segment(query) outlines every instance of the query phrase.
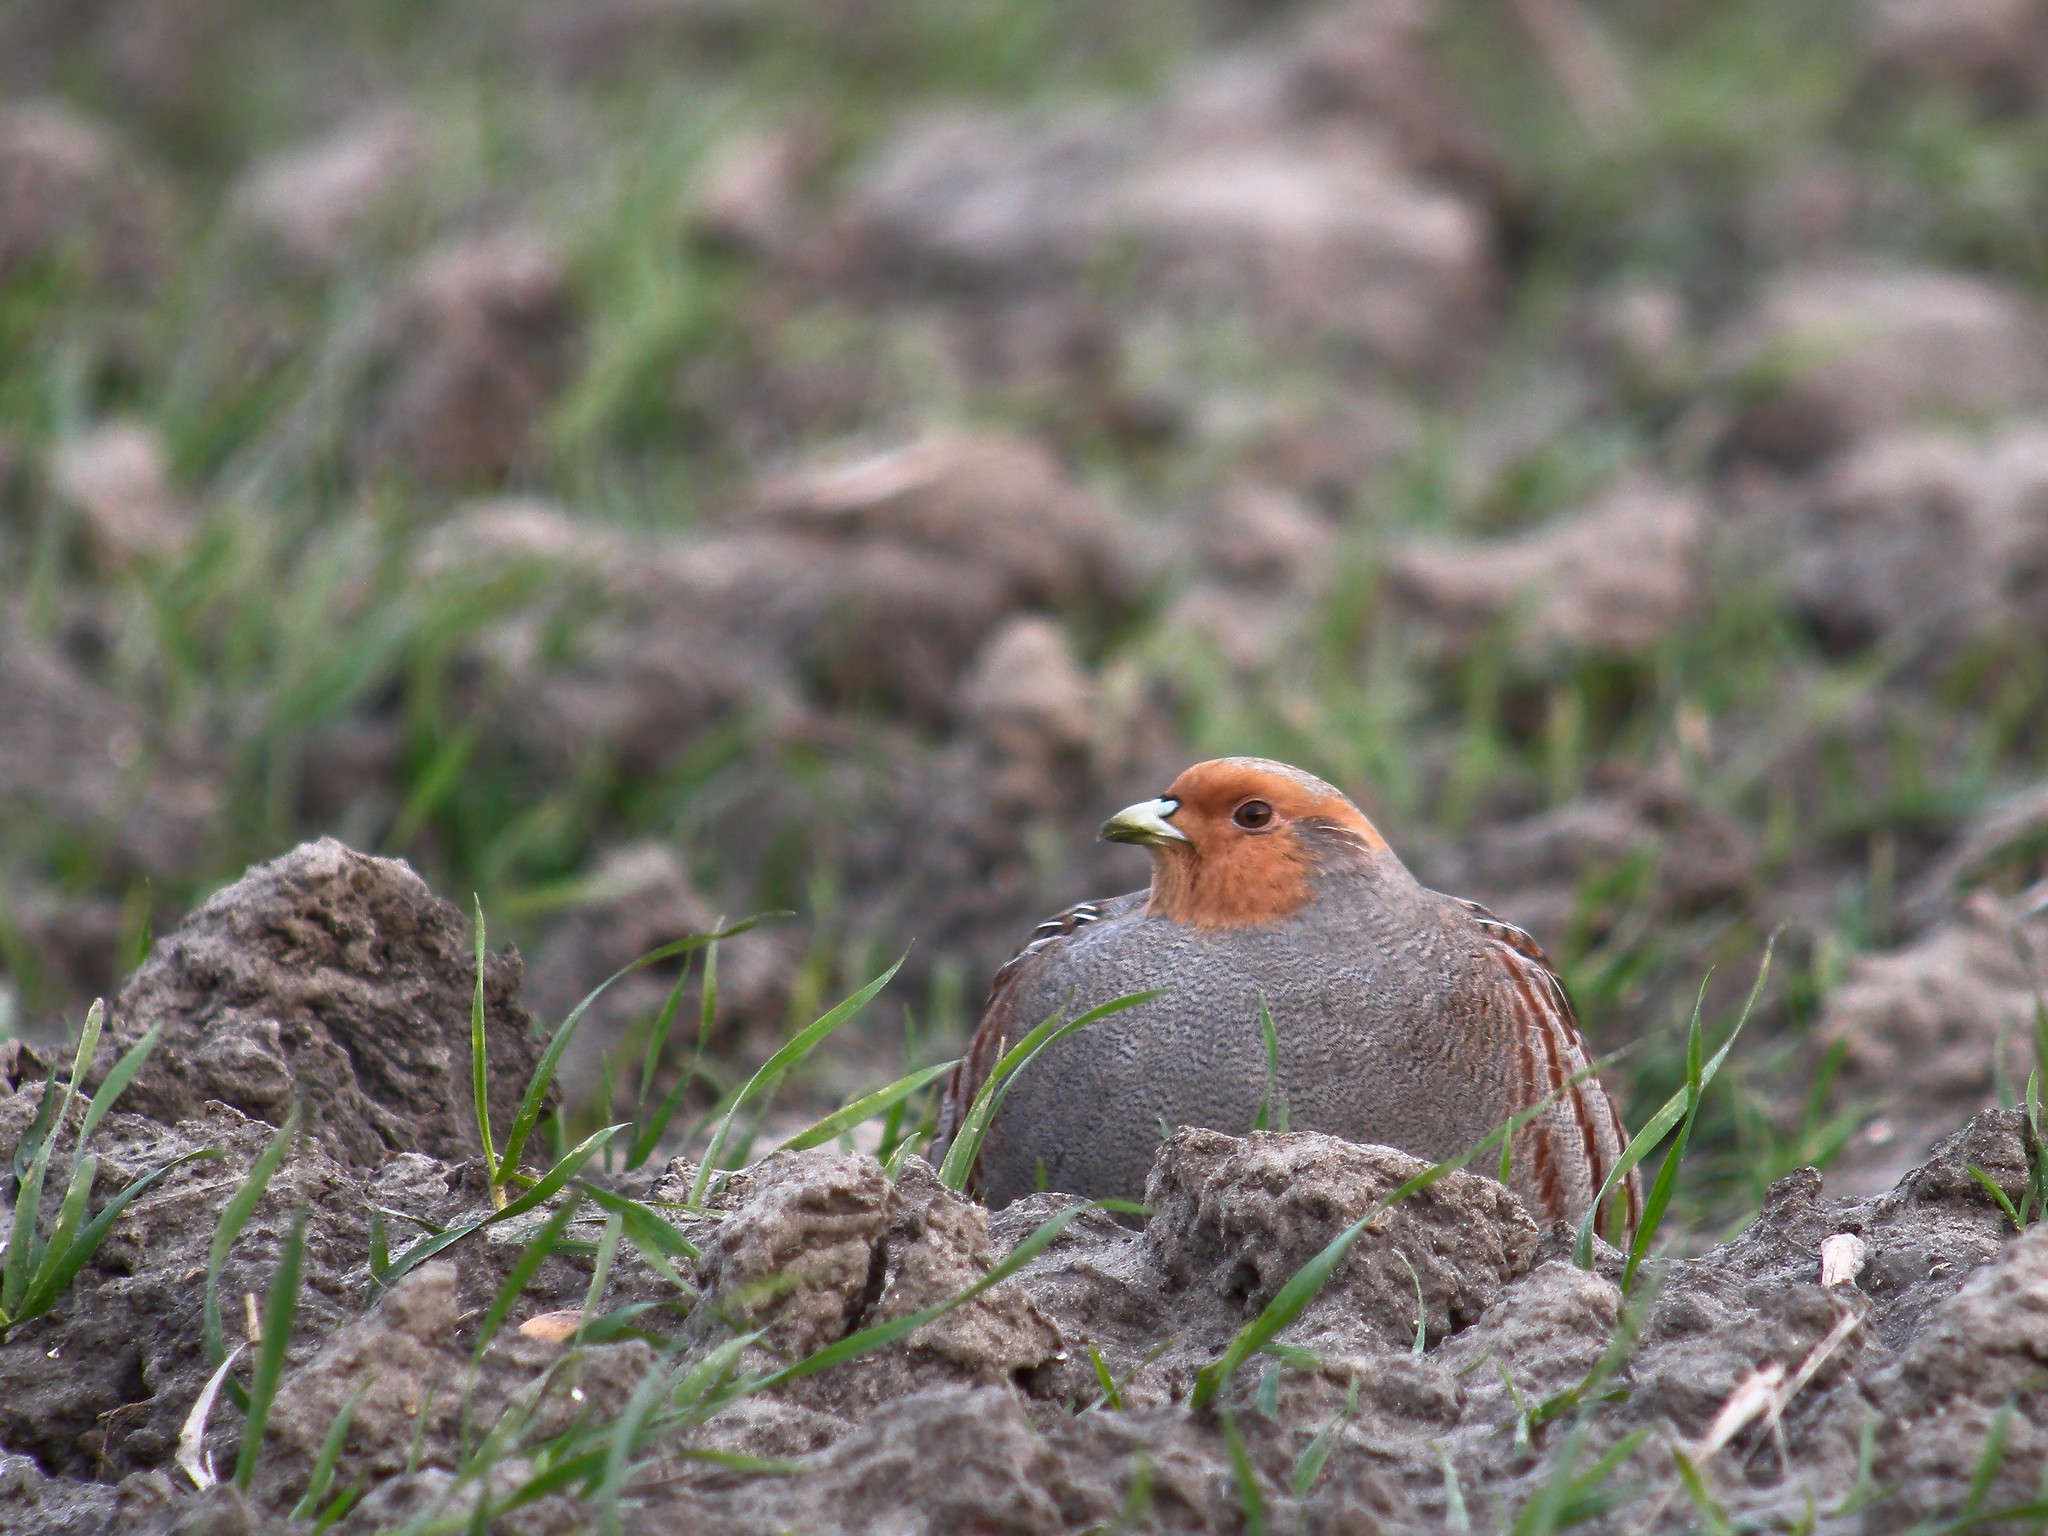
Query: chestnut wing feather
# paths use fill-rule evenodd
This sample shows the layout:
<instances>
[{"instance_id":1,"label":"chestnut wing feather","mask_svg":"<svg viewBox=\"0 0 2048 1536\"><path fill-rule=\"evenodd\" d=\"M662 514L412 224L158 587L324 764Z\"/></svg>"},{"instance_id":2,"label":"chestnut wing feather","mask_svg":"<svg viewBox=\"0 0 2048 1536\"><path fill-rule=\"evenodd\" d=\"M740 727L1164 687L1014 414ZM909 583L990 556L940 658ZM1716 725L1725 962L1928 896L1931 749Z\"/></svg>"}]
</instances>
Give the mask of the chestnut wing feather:
<instances>
[{"instance_id":1,"label":"chestnut wing feather","mask_svg":"<svg viewBox=\"0 0 2048 1536\"><path fill-rule=\"evenodd\" d=\"M940 1159L959 1129L980 1090L1004 1052L1037 1020L1019 1030L1013 1017L1016 980L1075 933L1110 916L1119 915L1131 897L1101 899L1078 903L1035 927L1030 939L994 973L981 1019L962 1058L947 1077L941 1099L938 1129L930 1156Z\"/></svg>"},{"instance_id":2,"label":"chestnut wing feather","mask_svg":"<svg viewBox=\"0 0 2048 1536\"><path fill-rule=\"evenodd\" d=\"M1559 1164L1575 1155L1582 1156L1595 1194L1605 1181L1628 1142L1628 1134L1609 1095L1589 1070L1592 1059L1557 968L1532 935L1476 902L1452 897L1487 938L1507 978L1517 1067L1517 1113L1553 1096L1568 1111L1570 1128L1560 1127L1550 1113L1536 1117L1516 1135L1517 1156L1527 1156L1532 1180L1550 1218L1565 1216L1570 1195ZM1639 1178L1632 1169L1624 1182L1628 1229L1632 1235L1640 1218L1642 1197ZM1560 1146L1558 1138L1575 1132L1579 1146Z\"/></svg>"}]
</instances>

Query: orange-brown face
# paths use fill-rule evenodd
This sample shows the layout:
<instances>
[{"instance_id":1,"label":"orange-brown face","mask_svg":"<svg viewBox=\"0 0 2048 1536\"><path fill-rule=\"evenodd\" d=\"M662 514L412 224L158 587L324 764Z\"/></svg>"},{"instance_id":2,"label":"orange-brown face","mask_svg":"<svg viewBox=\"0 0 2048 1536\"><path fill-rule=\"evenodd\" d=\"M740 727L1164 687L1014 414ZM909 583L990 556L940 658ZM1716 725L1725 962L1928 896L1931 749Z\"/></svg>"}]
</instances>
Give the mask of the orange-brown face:
<instances>
[{"instance_id":1,"label":"orange-brown face","mask_svg":"<svg viewBox=\"0 0 2048 1536\"><path fill-rule=\"evenodd\" d=\"M1261 759L1231 758L1200 763L1181 773L1162 798L1130 807L1103 826L1105 839L1146 844L1155 856L1149 911L1200 927L1243 926L1277 920L1301 908L1313 895L1312 872L1333 856L1368 855L1386 848L1382 838L1352 802L1322 780L1286 765Z\"/></svg>"}]
</instances>

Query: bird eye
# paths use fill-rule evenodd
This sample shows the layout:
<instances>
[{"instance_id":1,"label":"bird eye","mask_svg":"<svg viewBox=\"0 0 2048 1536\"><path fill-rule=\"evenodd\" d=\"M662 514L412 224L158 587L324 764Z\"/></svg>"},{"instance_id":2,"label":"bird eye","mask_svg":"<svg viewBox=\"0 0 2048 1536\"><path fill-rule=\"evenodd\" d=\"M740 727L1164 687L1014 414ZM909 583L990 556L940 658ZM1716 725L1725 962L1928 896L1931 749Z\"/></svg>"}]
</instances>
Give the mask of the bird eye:
<instances>
[{"instance_id":1,"label":"bird eye","mask_svg":"<svg viewBox=\"0 0 2048 1536\"><path fill-rule=\"evenodd\" d=\"M1240 827L1253 830L1264 828L1272 821L1274 813L1271 806L1263 800L1251 799L1240 805L1233 814L1233 820Z\"/></svg>"}]
</instances>

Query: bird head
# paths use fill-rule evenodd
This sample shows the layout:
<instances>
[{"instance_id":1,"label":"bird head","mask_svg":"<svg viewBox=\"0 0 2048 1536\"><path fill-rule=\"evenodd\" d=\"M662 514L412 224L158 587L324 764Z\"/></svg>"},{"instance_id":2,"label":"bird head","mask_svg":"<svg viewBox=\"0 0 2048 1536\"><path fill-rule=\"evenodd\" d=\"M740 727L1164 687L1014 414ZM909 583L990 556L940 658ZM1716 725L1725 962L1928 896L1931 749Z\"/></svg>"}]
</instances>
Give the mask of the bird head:
<instances>
[{"instance_id":1,"label":"bird head","mask_svg":"<svg viewBox=\"0 0 2048 1536\"><path fill-rule=\"evenodd\" d=\"M1226 758L1200 763L1184 771L1161 797L1125 808L1101 827L1103 839L1145 845L1153 856L1150 912L1201 927L1234 927L1274 921L1299 909L1314 897L1316 873L1335 864L1367 862L1387 852L1384 839L1350 800L1320 778L1284 764L1257 758Z\"/></svg>"}]
</instances>

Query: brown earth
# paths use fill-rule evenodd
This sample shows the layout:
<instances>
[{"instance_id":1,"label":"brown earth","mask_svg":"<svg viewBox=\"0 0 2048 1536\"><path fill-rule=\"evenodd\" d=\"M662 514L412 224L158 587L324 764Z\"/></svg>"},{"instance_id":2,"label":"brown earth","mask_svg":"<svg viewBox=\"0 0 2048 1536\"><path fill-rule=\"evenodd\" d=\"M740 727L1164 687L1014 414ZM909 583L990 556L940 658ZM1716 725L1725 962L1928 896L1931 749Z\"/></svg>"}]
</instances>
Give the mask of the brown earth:
<instances>
[{"instance_id":1,"label":"brown earth","mask_svg":"<svg viewBox=\"0 0 2048 1536\"><path fill-rule=\"evenodd\" d=\"M2027 1502L2038 1460L2040 1229L2016 1235L1975 1172L2021 1201L2031 1154L2017 1113L1980 1113L1879 1196L1830 1198L1810 1169L1774 1185L1762 1214L1733 1241L1643 1271L1624 1293L1621 1256L1597 1243L1591 1269L1574 1268L1568 1230L1541 1231L1511 1195L1477 1172L1454 1173L1387 1209L1377 1202L1423 1166L1403 1153L1304 1133L1182 1131L1161 1145L1141 1227L1041 1194L990 1217L912 1157L893 1177L864 1153L779 1153L727 1178L682 1229L702 1253L670 1282L626 1250L599 1305L653 1303L665 1351L639 1338L583 1346L509 1326L475 1359L478 1320L521 1249L486 1228L385 1287L370 1275L372 1214L407 1241L490 1211L456 1106L469 986L459 918L400 863L364 858L327 841L252 872L167 938L116 1003L116 1035L163 1029L147 1071L94 1136L105 1191L188 1150L211 1149L136 1200L54 1310L0 1343L0 1439L11 1452L0 1494L10 1531L282 1530L342 1405L355 1402L334 1486L363 1490L338 1530L372 1532L435 1510L456 1518L479 1496L464 1449L517 1405L525 1445L612 1418L726 1339L756 1330L740 1369L765 1371L959 1294L1050 1217L1070 1224L1014 1276L897 1343L758 1396L653 1445L635 1465L619 1514L628 1530L1083 1530L1140 1506L1158 1530L1240 1530L1248 1477L1274 1522L1311 1531L1441 1529L1455 1495L1471 1520L1504 1518L1566 1468L1614 1451L1659 1529L1689 1522L1675 1457L1687 1455L1732 1518L1775 1520L1858 1504L1876 1474L1890 1487L1857 1529L1898 1530L1947 1506L1998 1419L2010 1440L1986 1508ZM292 1099L321 1108L227 1257L222 1294L262 1290L295 1209L308 1219L305 1266L287 1371L252 1492L196 1491L173 1457L208 1365L199 1324L207 1251L219 1214ZM1337 1232L1373 1217L1307 1308L1209 1409L1190 1406L1197 1375ZM492 955L490 1040L508 1088L527 1064L510 958ZM555 1255L531 1279L510 1324L583 1303L590 1259ZM506 1530L581 1530L589 1509L557 1491L493 1522ZM0 1106L0 1144L18 1140L45 1091L24 1072ZM657 1201L682 1197L695 1168L598 1178ZM207 1433L214 1466L233 1465L238 1415L220 1406ZM515 1451L482 1485L501 1500L534 1470ZM1852 1239L1861 1260L1822 1282L1823 1248ZM1300 1458L1319 1434L1334 1438L1319 1477L1299 1483ZM789 1462L773 1475L694 1459L708 1453ZM1233 1473L1228 1435L1240 1435L1251 1470Z\"/></svg>"}]
</instances>

